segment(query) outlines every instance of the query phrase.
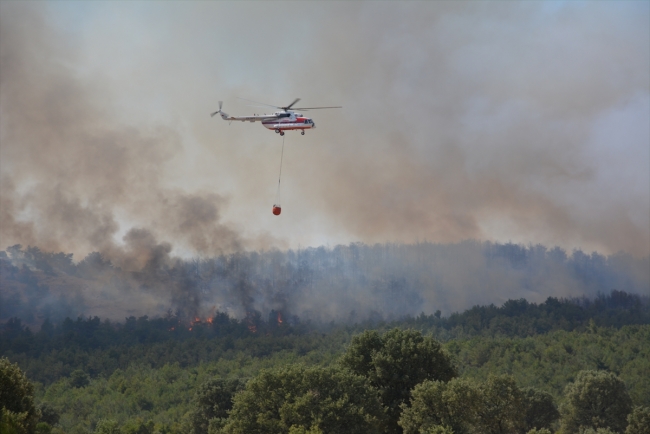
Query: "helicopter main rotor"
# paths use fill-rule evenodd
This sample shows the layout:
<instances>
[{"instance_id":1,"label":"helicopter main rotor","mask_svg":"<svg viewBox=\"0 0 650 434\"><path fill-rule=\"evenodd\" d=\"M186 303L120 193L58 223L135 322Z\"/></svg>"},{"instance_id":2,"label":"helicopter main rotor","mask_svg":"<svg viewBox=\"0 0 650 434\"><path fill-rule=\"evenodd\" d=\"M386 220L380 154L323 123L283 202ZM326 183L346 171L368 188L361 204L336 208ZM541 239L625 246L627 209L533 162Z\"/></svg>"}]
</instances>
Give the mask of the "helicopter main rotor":
<instances>
[{"instance_id":1,"label":"helicopter main rotor","mask_svg":"<svg viewBox=\"0 0 650 434\"><path fill-rule=\"evenodd\" d=\"M290 110L304 110L323 109L342 108L342 106L318 107L296 108L292 108L294 104L295 104L301 100L300 98L297 98L291 103L287 106L276 106L263 103L256 101L250 100L243 98L238 98L246 101L251 102L278 109L280 109L286 112Z\"/></svg>"}]
</instances>

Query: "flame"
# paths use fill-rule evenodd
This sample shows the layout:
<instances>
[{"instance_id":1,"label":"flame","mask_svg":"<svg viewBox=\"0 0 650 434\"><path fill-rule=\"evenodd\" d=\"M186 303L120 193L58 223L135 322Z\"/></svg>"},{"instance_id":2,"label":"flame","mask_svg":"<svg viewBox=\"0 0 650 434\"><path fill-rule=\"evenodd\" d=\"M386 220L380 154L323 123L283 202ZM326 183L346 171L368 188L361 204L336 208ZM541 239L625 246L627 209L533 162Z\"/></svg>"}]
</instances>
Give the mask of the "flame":
<instances>
[{"instance_id":1,"label":"flame","mask_svg":"<svg viewBox=\"0 0 650 434\"><path fill-rule=\"evenodd\" d=\"M206 322L210 324L213 324L213 319L214 318L210 317L206 319Z\"/></svg>"},{"instance_id":2,"label":"flame","mask_svg":"<svg viewBox=\"0 0 650 434\"><path fill-rule=\"evenodd\" d=\"M278 324L282 324L283 322L282 316L280 312L278 312L277 320Z\"/></svg>"},{"instance_id":3,"label":"flame","mask_svg":"<svg viewBox=\"0 0 650 434\"><path fill-rule=\"evenodd\" d=\"M257 327L254 321L254 314L251 312L247 312L246 315L246 321L248 330L252 333L256 333L257 331Z\"/></svg>"}]
</instances>

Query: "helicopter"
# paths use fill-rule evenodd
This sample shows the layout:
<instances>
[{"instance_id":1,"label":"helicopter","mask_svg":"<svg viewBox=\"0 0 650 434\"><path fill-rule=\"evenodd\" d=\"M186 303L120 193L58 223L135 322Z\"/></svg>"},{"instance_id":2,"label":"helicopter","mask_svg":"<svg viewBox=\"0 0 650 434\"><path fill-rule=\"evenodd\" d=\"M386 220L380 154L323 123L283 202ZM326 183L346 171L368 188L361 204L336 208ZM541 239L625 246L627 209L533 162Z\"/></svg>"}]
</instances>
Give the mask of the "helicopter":
<instances>
[{"instance_id":1,"label":"helicopter","mask_svg":"<svg viewBox=\"0 0 650 434\"><path fill-rule=\"evenodd\" d=\"M286 106L275 106L241 98L238 98L247 101L278 109L280 109L271 114L247 116L231 116L222 111L223 102L219 100L219 110L211 114L211 118L220 113L221 118L228 121L255 122L260 121L266 129L273 130L280 135L284 136L286 130L300 130L301 135L305 135L305 130L316 128L312 119L304 116L295 110L301 110L306 111L316 109L325 109L342 108L341 106L321 107L292 108L301 98L296 98L292 103Z\"/></svg>"}]
</instances>

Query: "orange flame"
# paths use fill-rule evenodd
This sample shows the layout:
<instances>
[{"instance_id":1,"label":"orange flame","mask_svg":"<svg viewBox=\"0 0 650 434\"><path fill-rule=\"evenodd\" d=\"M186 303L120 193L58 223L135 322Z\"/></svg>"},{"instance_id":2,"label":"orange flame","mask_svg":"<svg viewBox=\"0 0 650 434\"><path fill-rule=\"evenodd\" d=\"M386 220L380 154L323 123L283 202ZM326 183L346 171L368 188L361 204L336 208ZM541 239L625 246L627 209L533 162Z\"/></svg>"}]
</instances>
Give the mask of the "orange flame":
<instances>
[{"instance_id":1,"label":"orange flame","mask_svg":"<svg viewBox=\"0 0 650 434\"><path fill-rule=\"evenodd\" d=\"M255 323L255 317L254 313L250 312L246 312L246 321L248 330L252 333L256 333L257 331L257 327Z\"/></svg>"},{"instance_id":2,"label":"orange flame","mask_svg":"<svg viewBox=\"0 0 650 434\"><path fill-rule=\"evenodd\" d=\"M278 324L282 324L283 322L282 316L280 312L278 312L277 320Z\"/></svg>"}]
</instances>

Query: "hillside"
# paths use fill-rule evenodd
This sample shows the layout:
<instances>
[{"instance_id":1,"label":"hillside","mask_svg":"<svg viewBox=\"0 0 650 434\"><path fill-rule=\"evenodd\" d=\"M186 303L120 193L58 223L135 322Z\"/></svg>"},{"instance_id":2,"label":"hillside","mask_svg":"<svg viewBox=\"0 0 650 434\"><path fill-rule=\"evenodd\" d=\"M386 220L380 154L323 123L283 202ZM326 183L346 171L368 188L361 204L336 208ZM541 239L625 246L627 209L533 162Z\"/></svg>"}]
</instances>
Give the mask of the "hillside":
<instances>
[{"instance_id":1,"label":"hillside","mask_svg":"<svg viewBox=\"0 0 650 434\"><path fill-rule=\"evenodd\" d=\"M461 377L483 382L495 374L510 374L520 387L535 387L550 394L558 403L562 402L564 389L583 369L605 370L620 376L635 404L650 406L650 381L646 374L650 368L650 310L647 298L616 291L594 299L550 299L540 305L512 299L501 306L480 306L446 317L439 314L406 318L399 321L376 321L345 325L316 325L298 320L286 321L277 311L265 318L258 316L237 320L219 312L209 319L187 323L178 317L156 318L130 318L121 323L91 318L66 319L61 322L46 321L38 331L33 331L16 318L4 323L0 335L0 354L18 363L31 380L38 382L37 399L57 409L61 417L59 424L67 432L88 432L101 419L109 416L122 424L151 421L156 427L166 427L167 432L182 432L195 405L193 399L199 387L211 378L254 378L263 368L276 368L297 363L308 366L334 366L354 336L364 330L417 329L443 342Z\"/></svg>"}]
</instances>

